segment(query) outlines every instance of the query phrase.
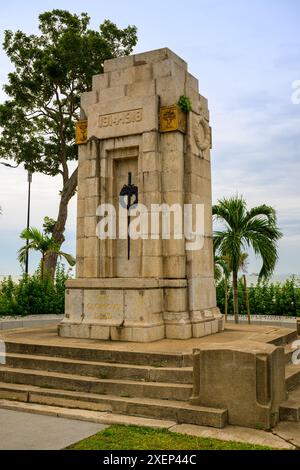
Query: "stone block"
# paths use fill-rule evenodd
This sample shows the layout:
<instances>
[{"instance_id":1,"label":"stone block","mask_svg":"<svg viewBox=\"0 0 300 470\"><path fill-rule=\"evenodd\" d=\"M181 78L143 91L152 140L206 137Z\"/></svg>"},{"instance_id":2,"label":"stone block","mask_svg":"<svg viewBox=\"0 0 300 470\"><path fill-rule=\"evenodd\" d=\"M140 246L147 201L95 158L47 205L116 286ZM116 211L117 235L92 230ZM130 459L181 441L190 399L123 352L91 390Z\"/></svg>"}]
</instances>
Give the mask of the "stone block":
<instances>
[{"instance_id":1,"label":"stone block","mask_svg":"<svg viewBox=\"0 0 300 470\"><path fill-rule=\"evenodd\" d=\"M161 179L162 181L162 190L163 192L176 191L180 191L180 190L183 186L183 182L184 176L182 172L178 170L179 171L176 170L172 171L163 171Z\"/></svg>"},{"instance_id":2,"label":"stone block","mask_svg":"<svg viewBox=\"0 0 300 470\"><path fill-rule=\"evenodd\" d=\"M90 339L107 340L111 339L110 338L110 327L108 326L98 325L94 325L92 324L90 328Z\"/></svg>"},{"instance_id":3,"label":"stone block","mask_svg":"<svg viewBox=\"0 0 300 470\"><path fill-rule=\"evenodd\" d=\"M199 322L197 323L192 323L192 337L197 338L198 338L202 337L206 335L205 326L205 322Z\"/></svg>"},{"instance_id":4,"label":"stone block","mask_svg":"<svg viewBox=\"0 0 300 470\"><path fill-rule=\"evenodd\" d=\"M159 136L158 132L154 132L147 132L143 133L142 140L142 148L143 152L156 152L158 149L158 142Z\"/></svg>"},{"instance_id":5,"label":"stone block","mask_svg":"<svg viewBox=\"0 0 300 470\"><path fill-rule=\"evenodd\" d=\"M164 288L165 302L165 310L169 312L183 312L187 310L187 290L186 288L180 289L176 288L172 289L170 288L166 288L165 290Z\"/></svg>"},{"instance_id":6,"label":"stone block","mask_svg":"<svg viewBox=\"0 0 300 470\"><path fill-rule=\"evenodd\" d=\"M82 117L86 118L89 116L90 108L98 102L98 93L95 91L88 91L90 92L86 92L82 93L81 98L81 105Z\"/></svg>"},{"instance_id":7,"label":"stone block","mask_svg":"<svg viewBox=\"0 0 300 470\"><path fill-rule=\"evenodd\" d=\"M103 325L121 325L124 319L124 292L121 290L110 290L105 289L101 290L84 290L84 323L95 324L100 323Z\"/></svg>"},{"instance_id":8,"label":"stone block","mask_svg":"<svg viewBox=\"0 0 300 470\"><path fill-rule=\"evenodd\" d=\"M166 324L165 329L166 327L166 338L171 339L188 339L192 337L192 329L191 324Z\"/></svg>"},{"instance_id":9,"label":"stone block","mask_svg":"<svg viewBox=\"0 0 300 470\"><path fill-rule=\"evenodd\" d=\"M196 311L208 309L215 307L216 305L215 282L213 277L209 278L196 277L189 279L189 303L191 311Z\"/></svg>"},{"instance_id":10,"label":"stone block","mask_svg":"<svg viewBox=\"0 0 300 470\"><path fill-rule=\"evenodd\" d=\"M186 269L185 256L164 256L163 259L163 271L164 277L169 278L185 278L186 274Z\"/></svg>"},{"instance_id":11,"label":"stone block","mask_svg":"<svg viewBox=\"0 0 300 470\"><path fill-rule=\"evenodd\" d=\"M78 278L82 278L84 275L84 258L81 258L77 257L76 260L76 277Z\"/></svg>"},{"instance_id":12,"label":"stone block","mask_svg":"<svg viewBox=\"0 0 300 470\"><path fill-rule=\"evenodd\" d=\"M198 92L199 88L199 83L198 79L193 76L193 75L188 72L186 72L186 88L187 92L190 88L191 89L197 92Z\"/></svg>"},{"instance_id":13,"label":"stone block","mask_svg":"<svg viewBox=\"0 0 300 470\"><path fill-rule=\"evenodd\" d=\"M97 220L96 216L92 216L88 217L85 217L84 222L84 233L85 237L96 237L97 233L96 235Z\"/></svg>"},{"instance_id":14,"label":"stone block","mask_svg":"<svg viewBox=\"0 0 300 470\"><path fill-rule=\"evenodd\" d=\"M111 327L111 339L117 341L147 342L156 341L165 338L165 327L162 323L161 325L157 325L149 327L138 327L134 328L130 327L126 328L127 327L119 328L115 327Z\"/></svg>"},{"instance_id":15,"label":"stone block","mask_svg":"<svg viewBox=\"0 0 300 470\"><path fill-rule=\"evenodd\" d=\"M107 88L101 89L99 95L99 99L100 103L103 101L105 101L123 98L125 96L126 90L125 85L115 84L114 86Z\"/></svg>"},{"instance_id":16,"label":"stone block","mask_svg":"<svg viewBox=\"0 0 300 470\"><path fill-rule=\"evenodd\" d=\"M185 86L184 85L184 81L177 81L176 79L170 80L170 77L162 77L156 79L156 91L160 98L160 106L170 106L176 104L181 96L184 95Z\"/></svg>"},{"instance_id":17,"label":"stone block","mask_svg":"<svg viewBox=\"0 0 300 470\"><path fill-rule=\"evenodd\" d=\"M82 258L84 255L84 238L77 238L76 243L76 256L80 258Z\"/></svg>"},{"instance_id":18,"label":"stone block","mask_svg":"<svg viewBox=\"0 0 300 470\"><path fill-rule=\"evenodd\" d=\"M134 57L134 62L136 65L143 64L149 64L162 61L169 59L171 59L179 65L186 69L187 69L187 63L177 55L169 49L167 48L162 48L160 49L159 49L143 53L136 54Z\"/></svg>"},{"instance_id":19,"label":"stone block","mask_svg":"<svg viewBox=\"0 0 300 470\"><path fill-rule=\"evenodd\" d=\"M90 325L84 324L71 324L70 327L70 336L74 338L77 338L90 339Z\"/></svg>"},{"instance_id":20,"label":"stone block","mask_svg":"<svg viewBox=\"0 0 300 470\"><path fill-rule=\"evenodd\" d=\"M150 238L146 240L143 240L143 256L161 256L162 252L162 241L158 239L159 240L153 240Z\"/></svg>"},{"instance_id":21,"label":"stone block","mask_svg":"<svg viewBox=\"0 0 300 470\"><path fill-rule=\"evenodd\" d=\"M84 213L86 217L96 216L96 212L99 205L99 200L98 196L95 196L91 197L86 197L84 201Z\"/></svg>"},{"instance_id":22,"label":"stone block","mask_svg":"<svg viewBox=\"0 0 300 470\"><path fill-rule=\"evenodd\" d=\"M146 192L160 192L161 190L161 175L159 171L143 171L142 175L142 179L143 191Z\"/></svg>"},{"instance_id":23,"label":"stone block","mask_svg":"<svg viewBox=\"0 0 300 470\"><path fill-rule=\"evenodd\" d=\"M144 133L149 131L158 130L158 96L142 97L131 97L125 96L117 99L107 100L103 100L90 108L90 114L88 122L88 138L94 136L99 139L105 139Z\"/></svg>"},{"instance_id":24,"label":"stone block","mask_svg":"<svg viewBox=\"0 0 300 470\"><path fill-rule=\"evenodd\" d=\"M128 56L120 57L116 58L107 60L104 61L104 72L110 72L115 70L124 69L130 67L134 65L134 57L135 56L132 55Z\"/></svg>"},{"instance_id":25,"label":"stone block","mask_svg":"<svg viewBox=\"0 0 300 470\"><path fill-rule=\"evenodd\" d=\"M153 63L153 77L156 78L169 77L169 79L174 78L178 81L184 82L185 80L185 75L186 73L185 68L175 62L171 59L167 59L165 60Z\"/></svg>"},{"instance_id":26,"label":"stone block","mask_svg":"<svg viewBox=\"0 0 300 470\"><path fill-rule=\"evenodd\" d=\"M193 403L204 406L228 409L228 424L257 428L269 429L276 424L279 418L279 405L285 398L285 366L284 349L270 344L248 340L231 344L220 344L202 345L198 358L194 366L195 381L197 392L193 395L198 395L197 399L193 399Z\"/></svg>"},{"instance_id":27,"label":"stone block","mask_svg":"<svg viewBox=\"0 0 300 470\"><path fill-rule=\"evenodd\" d=\"M144 256L143 258L142 273L143 277L150 277L158 278L162 276L162 258L159 256Z\"/></svg>"},{"instance_id":28,"label":"stone block","mask_svg":"<svg viewBox=\"0 0 300 470\"><path fill-rule=\"evenodd\" d=\"M81 322L83 313L83 291L80 289L75 289L71 290L67 289L66 291L65 298L65 309L66 319L71 320L77 322Z\"/></svg>"},{"instance_id":29,"label":"stone block","mask_svg":"<svg viewBox=\"0 0 300 470\"><path fill-rule=\"evenodd\" d=\"M92 79L92 88L94 91L106 88L109 86L109 74L107 73L101 73L103 74L94 75Z\"/></svg>"},{"instance_id":30,"label":"stone block","mask_svg":"<svg viewBox=\"0 0 300 470\"><path fill-rule=\"evenodd\" d=\"M83 238L85 235L85 219L84 217L80 217L78 218L77 219L77 238Z\"/></svg>"},{"instance_id":31,"label":"stone block","mask_svg":"<svg viewBox=\"0 0 300 470\"><path fill-rule=\"evenodd\" d=\"M132 97L151 96L155 95L156 88L155 87L155 80L148 79L150 80L143 80L126 85L126 96Z\"/></svg>"},{"instance_id":32,"label":"stone block","mask_svg":"<svg viewBox=\"0 0 300 470\"><path fill-rule=\"evenodd\" d=\"M85 197L88 197L99 196L99 178L97 177L93 178L89 178L85 180Z\"/></svg>"},{"instance_id":33,"label":"stone block","mask_svg":"<svg viewBox=\"0 0 300 470\"><path fill-rule=\"evenodd\" d=\"M159 153L154 151L150 151L146 152L143 152L142 157L142 161L141 163L143 172L148 172L159 171L160 169L161 164L160 159L161 158Z\"/></svg>"},{"instance_id":34,"label":"stone block","mask_svg":"<svg viewBox=\"0 0 300 470\"><path fill-rule=\"evenodd\" d=\"M84 256L88 258L97 258L99 255L99 239L95 236L88 236L90 237L84 239Z\"/></svg>"},{"instance_id":35,"label":"stone block","mask_svg":"<svg viewBox=\"0 0 300 470\"><path fill-rule=\"evenodd\" d=\"M144 289L139 290L125 290L124 295L125 327L130 323L138 322L143 323L149 322L151 315L157 313L161 313L163 309L163 294L161 289Z\"/></svg>"},{"instance_id":36,"label":"stone block","mask_svg":"<svg viewBox=\"0 0 300 470\"><path fill-rule=\"evenodd\" d=\"M88 277L94 278L98 276L98 269L99 263L98 258L93 258L95 257L91 258L84 258L83 273L83 277L85 277L90 278Z\"/></svg>"}]
</instances>

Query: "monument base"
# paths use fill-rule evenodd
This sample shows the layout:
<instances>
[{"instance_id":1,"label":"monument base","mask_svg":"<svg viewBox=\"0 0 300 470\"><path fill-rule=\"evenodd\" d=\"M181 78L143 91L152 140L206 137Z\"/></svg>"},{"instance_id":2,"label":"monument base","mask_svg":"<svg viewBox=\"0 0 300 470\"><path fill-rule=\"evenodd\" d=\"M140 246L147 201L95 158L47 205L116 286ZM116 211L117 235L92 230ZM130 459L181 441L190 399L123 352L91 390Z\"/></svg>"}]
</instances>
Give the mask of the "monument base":
<instances>
[{"instance_id":1,"label":"monument base","mask_svg":"<svg viewBox=\"0 0 300 470\"><path fill-rule=\"evenodd\" d=\"M73 279L67 282L65 313L64 319L58 326L58 334L62 337L119 341L150 342L165 338L176 339L186 339L210 335L224 330L224 320L218 308L214 307L190 313L186 302L187 296L187 279L166 279L114 278L92 279Z\"/></svg>"}]
</instances>

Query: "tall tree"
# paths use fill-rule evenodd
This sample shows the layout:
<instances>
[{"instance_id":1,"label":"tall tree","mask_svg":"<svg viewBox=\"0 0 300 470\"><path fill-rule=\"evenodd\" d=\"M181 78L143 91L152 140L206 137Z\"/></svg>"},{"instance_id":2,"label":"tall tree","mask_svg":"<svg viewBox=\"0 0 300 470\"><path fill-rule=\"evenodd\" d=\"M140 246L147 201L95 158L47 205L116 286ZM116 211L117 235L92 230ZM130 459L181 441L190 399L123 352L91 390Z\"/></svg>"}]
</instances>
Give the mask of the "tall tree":
<instances>
[{"instance_id":1,"label":"tall tree","mask_svg":"<svg viewBox=\"0 0 300 470\"><path fill-rule=\"evenodd\" d=\"M277 241L283 236L277 226L276 212L271 206L263 205L247 210L247 205L245 199L241 196L237 196L232 197L219 200L217 205L213 205L213 212L214 218L224 224L224 230L214 231L214 245L216 252L221 256L230 256L230 267L232 274L235 322L238 323L238 272L243 262L244 253L251 247L255 254L261 258L262 262L262 266L259 275L259 279L269 277L274 270L278 258Z\"/></svg>"},{"instance_id":2,"label":"tall tree","mask_svg":"<svg viewBox=\"0 0 300 470\"><path fill-rule=\"evenodd\" d=\"M100 26L98 31L89 29L90 19L86 13L78 15L62 10L56 9L39 15L39 35L28 35L21 31L5 31L3 46L15 69L8 75L8 83L3 87L9 99L0 106L0 158L13 160L18 164L23 164L27 170L53 176L60 175L62 179L58 215L52 232L54 241L60 246L64 241L64 234L68 211L68 203L75 193L77 185L77 166L69 164L77 160L77 148L74 141L74 126L80 115L80 94L91 89L93 75L102 73L104 60L130 54L137 41L137 30L135 26L129 26L122 30L109 20L105 20ZM47 260L47 268L53 275L58 257L54 252Z\"/></svg>"}]
</instances>

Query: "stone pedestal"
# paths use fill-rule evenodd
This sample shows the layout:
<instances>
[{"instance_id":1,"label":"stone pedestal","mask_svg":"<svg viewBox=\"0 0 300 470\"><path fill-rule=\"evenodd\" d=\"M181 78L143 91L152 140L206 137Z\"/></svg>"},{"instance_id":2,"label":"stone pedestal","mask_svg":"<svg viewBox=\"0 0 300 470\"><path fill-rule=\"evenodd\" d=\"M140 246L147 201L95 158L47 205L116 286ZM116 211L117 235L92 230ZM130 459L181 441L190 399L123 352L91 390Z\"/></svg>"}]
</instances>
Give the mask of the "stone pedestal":
<instances>
[{"instance_id":1,"label":"stone pedestal","mask_svg":"<svg viewBox=\"0 0 300 470\"><path fill-rule=\"evenodd\" d=\"M88 122L87 141L79 146L77 246L77 265L76 279L67 282L65 318L58 328L60 336L146 342L165 338L187 338L204 336L223 330L224 324L216 304L213 261L210 160L211 134L207 101L198 93L198 81L187 70L187 64L167 48L110 60L104 62L104 73L94 77L92 91L83 94L81 99L82 119ZM157 237L145 233L138 239L130 241L130 259L128 259L127 239L98 239L97 228L100 218L97 209L100 204L112 204L117 207L120 193L129 173L139 192L139 202L150 209L152 204L177 204L183 208L185 204L202 204L204 208L204 231L203 246L194 252L187 249L187 240L176 236L171 226L171 239L163 239L161 226ZM184 116L177 105L179 99L183 94L191 100L192 110Z\"/></svg>"}]
</instances>

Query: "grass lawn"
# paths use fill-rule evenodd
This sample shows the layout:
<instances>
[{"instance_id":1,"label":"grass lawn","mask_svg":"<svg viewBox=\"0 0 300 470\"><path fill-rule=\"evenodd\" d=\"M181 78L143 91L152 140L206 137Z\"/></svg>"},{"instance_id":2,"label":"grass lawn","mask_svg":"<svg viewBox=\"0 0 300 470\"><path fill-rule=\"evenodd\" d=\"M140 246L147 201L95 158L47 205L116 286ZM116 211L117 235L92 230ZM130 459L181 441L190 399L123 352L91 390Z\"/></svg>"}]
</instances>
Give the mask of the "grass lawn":
<instances>
[{"instance_id":1,"label":"grass lawn","mask_svg":"<svg viewBox=\"0 0 300 470\"><path fill-rule=\"evenodd\" d=\"M170 432L167 430L135 426L114 425L102 431L69 447L70 450L272 450L268 447L260 446L242 443L186 435Z\"/></svg>"}]
</instances>

